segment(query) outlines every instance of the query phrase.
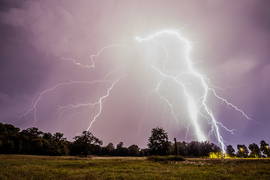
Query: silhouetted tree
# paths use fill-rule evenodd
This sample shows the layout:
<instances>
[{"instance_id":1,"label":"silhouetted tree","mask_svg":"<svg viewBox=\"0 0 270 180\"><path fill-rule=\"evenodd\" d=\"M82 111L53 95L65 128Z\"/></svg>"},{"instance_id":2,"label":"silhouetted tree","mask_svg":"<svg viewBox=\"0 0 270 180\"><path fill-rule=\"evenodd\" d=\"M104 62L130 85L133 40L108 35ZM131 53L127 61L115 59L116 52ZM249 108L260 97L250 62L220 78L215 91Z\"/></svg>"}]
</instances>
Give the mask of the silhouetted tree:
<instances>
[{"instance_id":1,"label":"silhouetted tree","mask_svg":"<svg viewBox=\"0 0 270 180\"><path fill-rule=\"evenodd\" d=\"M88 131L84 131L81 136L78 136L74 137L75 140L72 145L71 150L71 154L75 155L79 155L81 154L85 156L86 157L90 154L94 147L94 145L102 145L102 141L95 137L92 133Z\"/></svg>"},{"instance_id":2,"label":"silhouetted tree","mask_svg":"<svg viewBox=\"0 0 270 180\"><path fill-rule=\"evenodd\" d=\"M39 129L35 127L30 127L32 128L27 128L27 129L22 131L21 133L28 135L32 138L33 138L33 139L38 137L42 137L44 133L41 131L39 131Z\"/></svg>"},{"instance_id":3,"label":"silhouetted tree","mask_svg":"<svg viewBox=\"0 0 270 180\"><path fill-rule=\"evenodd\" d=\"M221 150L216 144L212 143L208 142L210 141L207 141L203 142L199 142L199 157L208 157L210 153L220 153L221 151Z\"/></svg>"},{"instance_id":4,"label":"silhouetted tree","mask_svg":"<svg viewBox=\"0 0 270 180\"><path fill-rule=\"evenodd\" d=\"M177 144L178 154L182 156L199 157L209 157L210 153L220 153L221 151L221 150L218 146L213 143L211 143L208 141L200 142L196 141L192 141L188 143L184 141L182 142L177 142ZM174 154L173 152L172 154Z\"/></svg>"},{"instance_id":5,"label":"silhouetted tree","mask_svg":"<svg viewBox=\"0 0 270 180\"><path fill-rule=\"evenodd\" d=\"M67 139L63 137L65 135L63 133L57 132L52 136L52 139L55 141L64 141Z\"/></svg>"},{"instance_id":6,"label":"silhouetted tree","mask_svg":"<svg viewBox=\"0 0 270 180\"><path fill-rule=\"evenodd\" d=\"M12 154L16 153L20 153L22 147L22 143L20 137L20 130L19 128L15 128L13 125L9 124L4 124L0 123L0 153L11 154L12 152Z\"/></svg>"},{"instance_id":7,"label":"silhouetted tree","mask_svg":"<svg viewBox=\"0 0 270 180\"><path fill-rule=\"evenodd\" d=\"M260 143L260 151L265 155L268 157L270 157L269 143L268 145L263 139Z\"/></svg>"},{"instance_id":8,"label":"silhouetted tree","mask_svg":"<svg viewBox=\"0 0 270 180\"><path fill-rule=\"evenodd\" d=\"M177 142L177 148L179 152L177 153L182 156L187 156L188 154L187 148L187 144L184 140L183 142Z\"/></svg>"},{"instance_id":9,"label":"silhouetted tree","mask_svg":"<svg viewBox=\"0 0 270 180\"><path fill-rule=\"evenodd\" d=\"M109 146L104 146L106 147L101 147L101 155L104 156L109 156L110 155L110 151L108 147Z\"/></svg>"},{"instance_id":10,"label":"silhouetted tree","mask_svg":"<svg viewBox=\"0 0 270 180\"><path fill-rule=\"evenodd\" d=\"M249 157L256 158L260 158L261 156L261 152L259 146L257 144L253 143L254 144L250 144L249 147L248 147L251 152L250 153Z\"/></svg>"},{"instance_id":11,"label":"silhouetted tree","mask_svg":"<svg viewBox=\"0 0 270 180\"><path fill-rule=\"evenodd\" d=\"M107 148L108 152L108 155L113 156L117 155L116 154L115 148L113 144L114 143L109 143L106 148Z\"/></svg>"},{"instance_id":12,"label":"silhouetted tree","mask_svg":"<svg viewBox=\"0 0 270 180\"><path fill-rule=\"evenodd\" d=\"M52 134L48 132L49 133L44 133L43 136L44 139L51 140L52 138Z\"/></svg>"},{"instance_id":13,"label":"silhouetted tree","mask_svg":"<svg viewBox=\"0 0 270 180\"><path fill-rule=\"evenodd\" d=\"M119 142L119 145L118 143L116 148L117 150L123 148L123 142Z\"/></svg>"},{"instance_id":14,"label":"silhouetted tree","mask_svg":"<svg viewBox=\"0 0 270 180\"><path fill-rule=\"evenodd\" d=\"M136 145L132 145L128 147L128 155L131 156L139 156L139 147Z\"/></svg>"},{"instance_id":15,"label":"silhouetted tree","mask_svg":"<svg viewBox=\"0 0 270 180\"><path fill-rule=\"evenodd\" d=\"M22 146L22 153L25 154L42 155L46 154L44 153L43 138L44 140L43 135L44 133L37 128L36 127L32 127L25 130L21 131L20 136L21 134Z\"/></svg>"},{"instance_id":16,"label":"silhouetted tree","mask_svg":"<svg viewBox=\"0 0 270 180\"><path fill-rule=\"evenodd\" d=\"M248 150L246 146L244 145L237 145L238 152L237 153L237 157L242 157L247 158L248 156L249 151Z\"/></svg>"},{"instance_id":17,"label":"silhouetted tree","mask_svg":"<svg viewBox=\"0 0 270 180\"><path fill-rule=\"evenodd\" d=\"M228 147L227 145L226 152L227 156L231 157L235 157L235 152L234 148L230 145Z\"/></svg>"},{"instance_id":18,"label":"silhouetted tree","mask_svg":"<svg viewBox=\"0 0 270 180\"><path fill-rule=\"evenodd\" d=\"M128 156L128 148L124 147L123 146L123 142L119 142L121 143L117 144L116 150L116 154L119 156Z\"/></svg>"},{"instance_id":19,"label":"silhouetted tree","mask_svg":"<svg viewBox=\"0 0 270 180\"><path fill-rule=\"evenodd\" d=\"M139 155L140 156L148 156L148 149L146 147L145 149L141 149Z\"/></svg>"},{"instance_id":20,"label":"silhouetted tree","mask_svg":"<svg viewBox=\"0 0 270 180\"><path fill-rule=\"evenodd\" d=\"M170 142L168 140L168 136L164 129L157 127L158 128L153 128L151 132L151 136L149 137L147 145L148 145L149 150L149 154L152 155L167 155L169 150L170 144Z\"/></svg>"},{"instance_id":21,"label":"silhouetted tree","mask_svg":"<svg viewBox=\"0 0 270 180\"><path fill-rule=\"evenodd\" d=\"M42 154L45 155L54 155L52 156L68 155L69 153L69 144L70 144L63 136L65 135L61 133L59 133L58 132L53 135L50 133L43 133L43 138L40 138L42 142Z\"/></svg>"},{"instance_id":22,"label":"silhouetted tree","mask_svg":"<svg viewBox=\"0 0 270 180\"><path fill-rule=\"evenodd\" d=\"M101 155L101 146L97 144L93 145L93 146L91 154L95 155L99 155L97 156Z\"/></svg>"},{"instance_id":23,"label":"silhouetted tree","mask_svg":"<svg viewBox=\"0 0 270 180\"><path fill-rule=\"evenodd\" d=\"M192 142L188 143L187 147L188 155L194 157L199 157L200 152L199 143L198 141L190 141Z\"/></svg>"}]
</instances>

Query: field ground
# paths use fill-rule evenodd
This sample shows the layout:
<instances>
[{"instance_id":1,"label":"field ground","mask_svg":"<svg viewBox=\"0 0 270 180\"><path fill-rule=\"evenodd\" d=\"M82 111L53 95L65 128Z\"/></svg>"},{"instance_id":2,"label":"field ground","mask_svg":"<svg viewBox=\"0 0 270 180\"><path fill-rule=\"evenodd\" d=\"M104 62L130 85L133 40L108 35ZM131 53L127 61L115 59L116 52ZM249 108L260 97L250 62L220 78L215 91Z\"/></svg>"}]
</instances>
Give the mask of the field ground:
<instances>
[{"instance_id":1,"label":"field ground","mask_svg":"<svg viewBox=\"0 0 270 180\"><path fill-rule=\"evenodd\" d=\"M0 155L0 179L65 179L265 179L263 180L270 179L270 159L201 159L195 158L180 162L153 162L141 157L96 157L92 158L66 157L35 156L25 155Z\"/></svg>"}]
</instances>

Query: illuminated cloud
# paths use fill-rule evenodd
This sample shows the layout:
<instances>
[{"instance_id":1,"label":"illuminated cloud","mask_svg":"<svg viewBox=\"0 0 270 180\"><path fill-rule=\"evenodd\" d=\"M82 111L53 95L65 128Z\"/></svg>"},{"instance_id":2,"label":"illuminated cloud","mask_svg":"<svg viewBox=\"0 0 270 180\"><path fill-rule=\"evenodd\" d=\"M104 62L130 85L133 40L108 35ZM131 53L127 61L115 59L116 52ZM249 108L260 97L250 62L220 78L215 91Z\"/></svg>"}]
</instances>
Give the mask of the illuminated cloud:
<instances>
[{"instance_id":1,"label":"illuminated cloud","mask_svg":"<svg viewBox=\"0 0 270 180\"><path fill-rule=\"evenodd\" d=\"M236 129L235 136L221 129L222 136L229 144L257 142L268 137L267 131L270 127L268 111L270 107L268 103L270 86L269 80L270 17L268 1L245 0L237 1L214 0L196 1L175 0L167 1L142 0L132 1L117 0L113 1L38 1L31 0L23 1L15 0L11 1L3 0L0 5L1 56L0 87L1 122L11 123L22 128L36 126L44 131L61 131L70 139L88 127L91 116L95 113L82 109L62 113L58 111L59 107L67 106L71 103L86 103L89 99L96 103L98 93L106 94L108 88L111 84L86 85L72 86L48 93L40 104L37 112L38 118L36 124L31 117L19 119L15 115L21 114L24 108L30 105L34 97L45 89L53 87L60 83L84 81L91 82L95 80L104 78L108 72L116 68L121 64L129 68L123 72L128 74L115 87L110 98L104 104L104 113L91 129L96 136L103 139L105 143L123 141L128 145L134 143L145 147L151 128L164 125L163 110L169 110L163 108L156 98L150 97L147 102L144 95L154 86L153 79L156 75L149 75L149 68L145 67L141 53L146 51L143 47L139 47L132 39L137 36L146 37L153 33L163 29L182 29L183 34L193 43L191 58L195 61L194 68L209 77L213 86L221 87L216 89L218 94L242 109L251 117L251 121L223 105L217 100L209 99L216 114L217 119L230 129ZM96 54L103 47L112 44L120 44L125 46L106 49L95 61L95 69L81 68L70 61L64 60L70 58L83 65L91 65L90 55ZM174 121L168 120L164 126L169 133L170 138L176 137L180 140L185 140L185 128L177 128ZM187 117L185 113L186 104L181 104L179 113L183 115L183 123ZM192 134L188 140L197 140ZM118 76L115 74L108 79L110 80ZM146 105L149 110L145 113ZM209 130L205 124L205 130Z\"/></svg>"}]
</instances>

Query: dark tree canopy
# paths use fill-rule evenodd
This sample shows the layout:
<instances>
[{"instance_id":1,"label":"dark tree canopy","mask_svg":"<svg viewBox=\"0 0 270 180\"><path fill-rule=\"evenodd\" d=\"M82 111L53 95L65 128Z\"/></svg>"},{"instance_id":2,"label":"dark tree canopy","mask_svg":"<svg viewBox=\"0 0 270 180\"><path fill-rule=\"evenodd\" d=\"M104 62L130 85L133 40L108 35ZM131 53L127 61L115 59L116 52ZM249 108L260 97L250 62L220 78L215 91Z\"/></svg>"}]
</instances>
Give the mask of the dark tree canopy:
<instances>
[{"instance_id":1,"label":"dark tree canopy","mask_svg":"<svg viewBox=\"0 0 270 180\"><path fill-rule=\"evenodd\" d=\"M62 141L67 139L63 137L65 135L62 133L56 132L52 137L54 141Z\"/></svg>"},{"instance_id":2,"label":"dark tree canopy","mask_svg":"<svg viewBox=\"0 0 270 180\"><path fill-rule=\"evenodd\" d=\"M226 150L226 154L230 157L235 157L235 152L234 148L230 145L228 146L227 146Z\"/></svg>"},{"instance_id":3,"label":"dark tree canopy","mask_svg":"<svg viewBox=\"0 0 270 180\"><path fill-rule=\"evenodd\" d=\"M237 149L238 149L237 155L238 157L247 158L248 156L249 151L248 150L246 146L244 145L237 145Z\"/></svg>"},{"instance_id":4,"label":"dark tree canopy","mask_svg":"<svg viewBox=\"0 0 270 180\"><path fill-rule=\"evenodd\" d=\"M148 140L148 146L150 155L167 155L168 151L169 151L170 143L168 140L168 136L164 129L157 127L158 128L153 128L151 132L151 135Z\"/></svg>"},{"instance_id":5,"label":"dark tree canopy","mask_svg":"<svg viewBox=\"0 0 270 180\"><path fill-rule=\"evenodd\" d=\"M13 125L9 124L4 124L0 123L0 152L3 153L9 154L12 153L19 153L22 147L20 146L22 146L20 138L20 132L19 134L20 129L19 128L15 128Z\"/></svg>"},{"instance_id":6,"label":"dark tree canopy","mask_svg":"<svg viewBox=\"0 0 270 180\"><path fill-rule=\"evenodd\" d=\"M95 149L94 148L94 145L102 145L102 141L95 137L92 133L88 131L84 131L81 136L76 136L74 137L75 141L73 144L72 149L72 154L76 155L80 155L81 154L85 156L85 157L90 154L91 154L91 150Z\"/></svg>"},{"instance_id":7,"label":"dark tree canopy","mask_svg":"<svg viewBox=\"0 0 270 180\"><path fill-rule=\"evenodd\" d=\"M0 153L11 154L9 153L16 154L22 154L45 155L67 155L69 154L68 143L65 139L62 133L61 140L62 141L55 141L52 137L51 133L44 133L37 128L36 127L32 127L27 129L20 132L20 128L15 128L13 125L0 123Z\"/></svg>"},{"instance_id":8,"label":"dark tree canopy","mask_svg":"<svg viewBox=\"0 0 270 180\"><path fill-rule=\"evenodd\" d=\"M128 156L128 148L124 147L123 146L123 142L119 142L121 143L117 144L116 151L116 155L119 156Z\"/></svg>"},{"instance_id":9,"label":"dark tree canopy","mask_svg":"<svg viewBox=\"0 0 270 180\"><path fill-rule=\"evenodd\" d=\"M253 143L254 144L250 144L249 147L248 147L251 152L250 153L249 157L256 158L262 157L261 156L261 152L259 146L257 144Z\"/></svg>"},{"instance_id":10,"label":"dark tree canopy","mask_svg":"<svg viewBox=\"0 0 270 180\"><path fill-rule=\"evenodd\" d=\"M263 139L260 143L260 150L265 156L270 157L269 143L268 145Z\"/></svg>"},{"instance_id":11,"label":"dark tree canopy","mask_svg":"<svg viewBox=\"0 0 270 180\"><path fill-rule=\"evenodd\" d=\"M34 127L28 128L22 131L10 124L4 124L0 123L0 154L21 154L44 155L58 156L65 155L82 155L86 156L90 154L101 156L105 155L112 156L137 156L160 155L173 155L177 154L182 156L193 157L209 157L214 153L220 153L221 151L220 147L208 141L202 142L195 141L187 142L179 142L175 141L173 144L168 141L168 135L163 129L158 127L151 130L151 135L148 140L148 148L144 149L140 149L137 145L134 144L128 147L124 147L123 142L117 143L116 148L112 142L105 146L102 146L102 141L95 137L91 132L85 131L79 136L74 137L75 142L68 142L63 133L57 132L52 135L50 132L45 133ZM227 157L238 157L245 158L250 157L255 158L266 157L270 157L270 152L269 145L263 139L260 143L260 147L255 143L250 144L248 148L244 145L237 145L237 150L236 155L234 149L231 145L227 146L226 151Z\"/></svg>"},{"instance_id":12,"label":"dark tree canopy","mask_svg":"<svg viewBox=\"0 0 270 180\"><path fill-rule=\"evenodd\" d=\"M128 147L128 155L131 156L139 156L140 150L138 146L134 144Z\"/></svg>"},{"instance_id":13,"label":"dark tree canopy","mask_svg":"<svg viewBox=\"0 0 270 180\"><path fill-rule=\"evenodd\" d=\"M117 152L115 149L114 144L112 143L110 143L106 146L101 148L101 153L102 155L115 156Z\"/></svg>"},{"instance_id":14,"label":"dark tree canopy","mask_svg":"<svg viewBox=\"0 0 270 180\"><path fill-rule=\"evenodd\" d=\"M188 154L187 147L186 149L187 144L184 140L183 142L177 142L177 147L178 153L176 154L183 156L187 156Z\"/></svg>"}]
</instances>

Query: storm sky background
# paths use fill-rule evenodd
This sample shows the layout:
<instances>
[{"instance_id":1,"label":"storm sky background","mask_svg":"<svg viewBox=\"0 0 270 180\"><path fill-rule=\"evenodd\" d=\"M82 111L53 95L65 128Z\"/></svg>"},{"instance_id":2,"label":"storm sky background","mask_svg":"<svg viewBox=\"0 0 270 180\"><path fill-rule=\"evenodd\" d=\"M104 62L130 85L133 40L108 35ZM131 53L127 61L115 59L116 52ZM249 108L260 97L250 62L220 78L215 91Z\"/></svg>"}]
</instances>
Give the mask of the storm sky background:
<instances>
[{"instance_id":1,"label":"storm sky background","mask_svg":"<svg viewBox=\"0 0 270 180\"><path fill-rule=\"evenodd\" d=\"M142 51L132 39L137 36L144 37L161 30L168 29L181 29L181 33L193 44L191 56L197 70L208 77L216 88L216 93L244 111L252 120L247 119L240 113L227 106L219 100L212 98L208 101L218 121L230 129L235 129L234 135L221 128L221 133L227 145L259 143L261 140L270 141L270 79L270 1L266 0L150 0L50 0L0 0L0 122L13 124L21 129L25 129L34 126L45 132L61 132L70 140L78 134L87 129L97 110L74 109L66 112L58 112L59 107L90 101L95 101L98 97L106 92L110 84L76 85L58 89L45 95L37 106L37 118L35 122L33 112L23 117L19 117L32 102L37 94L60 83L74 81L88 81L100 80L116 67L122 64L126 66L127 75L115 87L104 103L102 114L93 124L90 130L97 137L103 140L104 144L124 142L124 146L135 144L145 148L152 128L157 127L163 127L171 140L176 137L178 141L185 141L197 140L195 135L191 132L187 138L185 128L163 113L164 107L155 96L147 96L154 80L149 70L144 65ZM114 47L104 50L95 60L95 68L81 68L68 59L73 59L84 65L91 65L90 55L97 54L102 47L113 44L126 44L122 47ZM183 101L179 107L179 114L184 114L185 102ZM204 129L209 128L206 120L201 122ZM185 122L187 117L179 115L179 120ZM211 136L209 140L217 144L216 139Z\"/></svg>"}]
</instances>

